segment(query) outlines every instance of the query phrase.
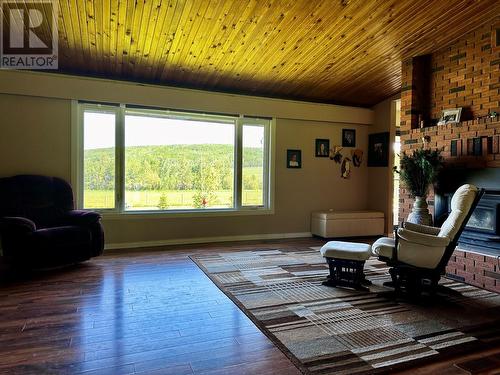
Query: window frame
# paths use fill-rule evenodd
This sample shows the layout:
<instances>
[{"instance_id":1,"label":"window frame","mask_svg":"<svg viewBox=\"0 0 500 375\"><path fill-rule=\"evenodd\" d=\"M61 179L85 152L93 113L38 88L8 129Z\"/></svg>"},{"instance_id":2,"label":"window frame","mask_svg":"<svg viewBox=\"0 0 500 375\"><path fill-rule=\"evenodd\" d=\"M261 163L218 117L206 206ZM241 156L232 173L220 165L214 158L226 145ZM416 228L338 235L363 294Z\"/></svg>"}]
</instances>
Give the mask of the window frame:
<instances>
[{"instance_id":1,"label":"window frame","mask_svg":"<svg viewBox=\"0 0 500 375\"><path fill-rule=\"evenodd\" d=\"M274 150L275 138L275 119L252 117L246 117L242 115L221 115L134 106L128 107L124 104L112 104L88 102L72 100L72 151L72 184L74 188L76 208L86 210L84 204L84 112L115 113L115 207L111 209L87 209L102 213L104 217L122 218L129 217L142 218L154 216L169 217L182 216L186 217L207 216L226 216L274 214L274 176L275 154ZM210 121L234 124L234 162L233 207L227 208L180 209L162 210L126 210L125 202L125 117L128 113L135 115L140 115L196 121ZM256 206L242 205L242 181L243 125L250 126L264 126L264 159L263 188L263 205Z\"/></svg>"},{"instance_id":2,"label":"window frame","mask_svg":"<svg viewBox=\"0 0 500 375\"><path fill-rule=\"evenodd\" d=\"M237 133L241 135L240 139L239 152L241 159L234 168L238 169L239 179L238 181L240 185L237 188L238 201L234 203L236 208L243 209L241 208L250 209L259 209L264 208L269 204L270 198L269 190L270 180L269 170L270 160L270 124L271 121L257 118L247 118L240 116L237 122L237 127L239 127ZM243 126L249 126L264 127L264 141L263 154L264 158L263 163L264 167L263 176L263 205L254 206L250 205L243 205L242 200L242 196L243 190L242 186L243 166L242 160L243 154ZM235 159L236 161L236 154Z\"/></svg>"}]
</instances>

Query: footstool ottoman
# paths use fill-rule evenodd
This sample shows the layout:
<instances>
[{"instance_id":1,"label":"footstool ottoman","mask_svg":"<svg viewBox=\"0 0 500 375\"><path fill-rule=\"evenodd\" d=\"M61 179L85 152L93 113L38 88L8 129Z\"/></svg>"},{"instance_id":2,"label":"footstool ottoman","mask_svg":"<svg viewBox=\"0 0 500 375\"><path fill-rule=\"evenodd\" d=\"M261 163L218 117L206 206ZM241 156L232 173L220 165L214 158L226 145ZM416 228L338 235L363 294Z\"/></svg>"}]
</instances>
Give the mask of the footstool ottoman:
<instances>
[{"instance_id":1,"label":"footstool ottoman","mask_svg":"<svg viewBox=\"0 0 500 375\"><path fill-rule=\"evenodd\" d=\"M370 281L366 279L363 270L365 261L369 259L371 255L371 246L367 244L350 242L336 241L329 241L320 250L322 256L326 259L329 266L330 273L323 285L336 287L337 286L343 286L366 291L369 289L362 285L371 285Z\"/></svg>"}]
</instances>

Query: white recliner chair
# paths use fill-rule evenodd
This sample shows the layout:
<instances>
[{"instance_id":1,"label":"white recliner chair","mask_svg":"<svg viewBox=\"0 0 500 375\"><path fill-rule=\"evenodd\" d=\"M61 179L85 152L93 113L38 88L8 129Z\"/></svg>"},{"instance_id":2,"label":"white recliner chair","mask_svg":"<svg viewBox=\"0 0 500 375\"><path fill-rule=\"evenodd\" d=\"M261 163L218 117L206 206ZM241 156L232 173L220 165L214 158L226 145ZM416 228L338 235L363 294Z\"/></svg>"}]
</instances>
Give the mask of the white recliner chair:
<instances>
[{"instance_id":1,"label":"white recliner chair","mask_svg":"<svg viewBox=\"0 0 500 375\"><path fill-rule=\"evenodd\" d=\"M466 224L484 192L473 185L466 184L457 189L452 198L449 216L440 228L410 223L404 223L402 227L396 230L395 238L384 237L377 240L372 247L372 251L380 260L384 261L391 267L390 272L393 285L397 291L402 287L413 293L420 293L426 285L432 293L433 293L457 244L459 238Z\"/></svg>"}]
</instances>

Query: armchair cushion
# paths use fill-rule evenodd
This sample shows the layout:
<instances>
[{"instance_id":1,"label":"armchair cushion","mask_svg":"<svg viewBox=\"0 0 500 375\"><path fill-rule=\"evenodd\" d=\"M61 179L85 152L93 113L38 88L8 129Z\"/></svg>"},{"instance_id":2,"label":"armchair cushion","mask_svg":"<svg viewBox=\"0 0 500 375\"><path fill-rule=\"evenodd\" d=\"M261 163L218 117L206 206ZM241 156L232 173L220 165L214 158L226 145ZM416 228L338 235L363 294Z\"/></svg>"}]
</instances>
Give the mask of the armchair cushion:
<instances>
[{"instance_id":1,"label":"armchair cushion","mask_svg":"<svg viewBox=\"0 0 500 375\"><path fill-rule=\"evenodd\" d=\"M81 226L65 226L59 227L41 229L34 232L30 235L19 241L19 245L24 247L23 253L26 255L23 264L32 264L38 267L49 266L56 264L61 264L72 263L88 259L92 256L91 249L92 237L90 231Z\"/></svg>"},{"instance_id":2,"label":"armchair cushion","mask_svg":"<svg viewBox=\"0 0 500 375\"><path fill-rule=\"evenodd\" d=\"M441 260L445 252L446 248L445 246L433 246L423 245L419 243L407 241L406 239L400 237L397 254L399 261L412 266L428 269L435 269Z\"/></svg>"},{"instance_id":3,"label":"armchair cushion","mask_svg":"<svg viewBox=\"0 0 500 375\"><path fill-rule=\"evenodd\" d=\"M398 236L403 240L426 246L437 247L445 247L450 243L450 239L446 237L435 236L423 233L415 232L401 227L398 231Z\"/></svg>"},{"instance_id":4,"label":"armchair cushion","mask_svg":"<svg viewBox=\"0 0 500 375\"><path fill-rule=\"evenodd\" d=\"M36 243L38 250L43 247L48 248L62 246L67 247L76 246L79 244L90 244L91 239L91 235L89 231L81 227L75 226L61 226L63 227L58 227L42 229L36 231L30 236L30 240L32 240Z\"/></svg>"},{"instance_id":5,"label":"armchair cushion","mask_svg":"<svg viewBox=\"0 0 500 375\"><path fill-rule=\"evenodd\" d=\"M407 264L417 267L429 269L434 269L439 263L445 252L446 246L450 243L450 239L447 237L441 237L412 231L404 228L400 228L397 233L399 238L398 253L398 260Z\"/></svg>"},{"instance_id":6,"label":"armchair cushion","mask_svg":"<svg viewBox=\"0 0 500 375\"><path fill-rule=\"evenodd\" d=\"M400 228L397 235L404 234L399 239L397 254L397 260L413 266L432 269L438 264L444 253L448 239L415 232ZM393 253L395 246L395 238L384 237L377 240L372 246L372 252L377 256L389 259L394 260Z\"/></svg>"},{"instance_id":7,"label":"armchair cushion","mask_svg":"<svg viewBox=\"0 0 500 375\"><path fill-rule=\"evenodd\" d=\"M34 222L26 218L18 217L4 217L0 219L0 232L9 233L23 233L23 234L32 232L36 230L36 226Z\"/></svg>"},{"instance_id":8,"label":"armchair cushion","mask_svg":"<svg viewBox=\"0 0 500 375\"><path fill-rule=\"evenodd\" d=\"M372 246L372 253L376 256L381 256L387 258L392 258L395 245L395 239L387 237L383 237L376 240Z\"/></svg>"},{"instance_id":9,"label":"armchair cushion","mask_svg":"<svg viewBox=\"0 0 500 375\"><path fill-rule=\"evenodd\" d=\"M456 235L459 231L473 204L478 192L477 187L467 184L461 186L453 195L451 203L451 212L446 220L441 227L439 234L440 237L448 237L450 241L454 239Z\"/></svg>"},{"instance_id":10,"label":"armchair cushion","mask_svg":"<svg viewBox=\"0 0 500 375\"><path fill-rule=\"evenodd\" d=\"M38 228L44 228L54 226L54 220L66 211L73 209L73 196L71 186L65 181L59 178L33 175L19 175L17 176L0 178L0 216L21 217L29 219L35 223Z\"/></svg>"},{"instance_id":11,"label":"armchair cushion","mask_svg":"<svg viewBox=\"0 0 500 375\"><path fill-rule=\"evenodd\" d=\"M434 243L430 245L426 245L406 240L415 235L415 237L420 235L435 238L439 238L414 232L410 234L410 231L406 230L406 238L399 238L399 241L397 253L397 260L413 266L431 269L437 266L445 251L445 246L434 246L438 243ZM374 255L388 259L395 260L393 256L393 251L395 246L395 242L394 238L384 237L377 240L372 246L372 250ZM439 239L436 241L443 241L443 239Z\"/></svg>"},{"instance_id":12,"label":"armchair cushion","mask_svg":"<svg viewBox=\"0 0 500 375\"><path fill-rule=\"evenodd\" d=\"M405 222L404 224L404 228L409 230L412 231L427 234L436 236L440 232L440 228L425 225L417 224L409 222Z\"/></svg>"},{"instance_id":13,"label":"armchair cushion","mask_svg":"<svg viewBox=\"0 0 500 375\"><path fill-rule=\"evenodd\" d=\"M101 219L101 215L98 212L79 210L72 210L64 213L58 220L65 225L91 225L97 223Z\"/></svg>"}]
</instances>

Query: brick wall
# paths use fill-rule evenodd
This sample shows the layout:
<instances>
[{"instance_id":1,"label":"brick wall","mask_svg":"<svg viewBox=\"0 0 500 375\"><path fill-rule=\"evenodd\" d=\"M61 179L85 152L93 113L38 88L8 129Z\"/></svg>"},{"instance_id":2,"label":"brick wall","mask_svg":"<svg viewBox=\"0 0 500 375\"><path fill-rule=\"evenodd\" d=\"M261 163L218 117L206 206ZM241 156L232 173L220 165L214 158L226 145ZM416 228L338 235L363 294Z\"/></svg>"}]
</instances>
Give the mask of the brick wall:
<instances>
[{"instance_id":1,"label":"brick wall","mask_svg":"<svg viewBox=\"0 0 500 375\"><path fill-rule=\"evenodd\" d=\"M490 111L500 112L500 42L495 31L500 28L500 16L489 24L473 31L451 45L429 56L419 56L403 62L402 67L402 130L419 128L418 117L426 121L426 126L438 120L443 109L463 107L462 120L472 120L478 117L487 115Z\"/></svg>"},{"instance_id":2,"label":"brick wall","mask_svg":"<svg viewBox=\"0 0 500 375\"><path fill-rule=\"evenodd\" d=\"M431 61L432 72L431 77L431 119L439 119L442 109L461 107L465 109L462 118L468 120L487 115L491 109L499 113L500 107L500 95L499 91L500 85L500 47L497 47L495 28L500 26L495 23L475 30L449 47L436 53L432 54Z\"/></svg>"},{"instance_id":3,"label":"brick wall","mask_svg":"<svg viewBox=\"0 0 500 375\"><path fill-rule=\"evenodd\" d=\"M466 252L461 250L456 250L447 265L446 272L448 277L454 279L464 282L468 284L500 293L500 258L470 252Z\"/></svg>"},{"instance_id":4,"label":"brick wall","mask_svg":"<svg viewBox=\"0 0 500 375\"><path fill-rule=\"evenodd\" d=\"M471 32L450 46L431 55L413 58L403 62L402 68L401 115L401 135L402 151L407 152L423 146L423 137L431 137L426 147L442 149L447 165L458 164L462 167L500 167L500 117L488 118L488 114L494 111L500 114L500 48L495 30L500 27L499 18L487 25ZM446 272L456 278L477 286L500 292L500 272L499 259L457 250L450 261ZM462 107L462 123L434 126L441 114L442 109ZM401 187L400 200L399 221L406 219L411 210L413 201L408 195L405 189ZM428 200L431 212L433 211L433 194L431 191ZM425 128L420 129L420 121L424 121ZM480 154L478 154L478 143L481 143ZM452 156L452 143L454 152Z\"/></svg>"}]
</instances>

